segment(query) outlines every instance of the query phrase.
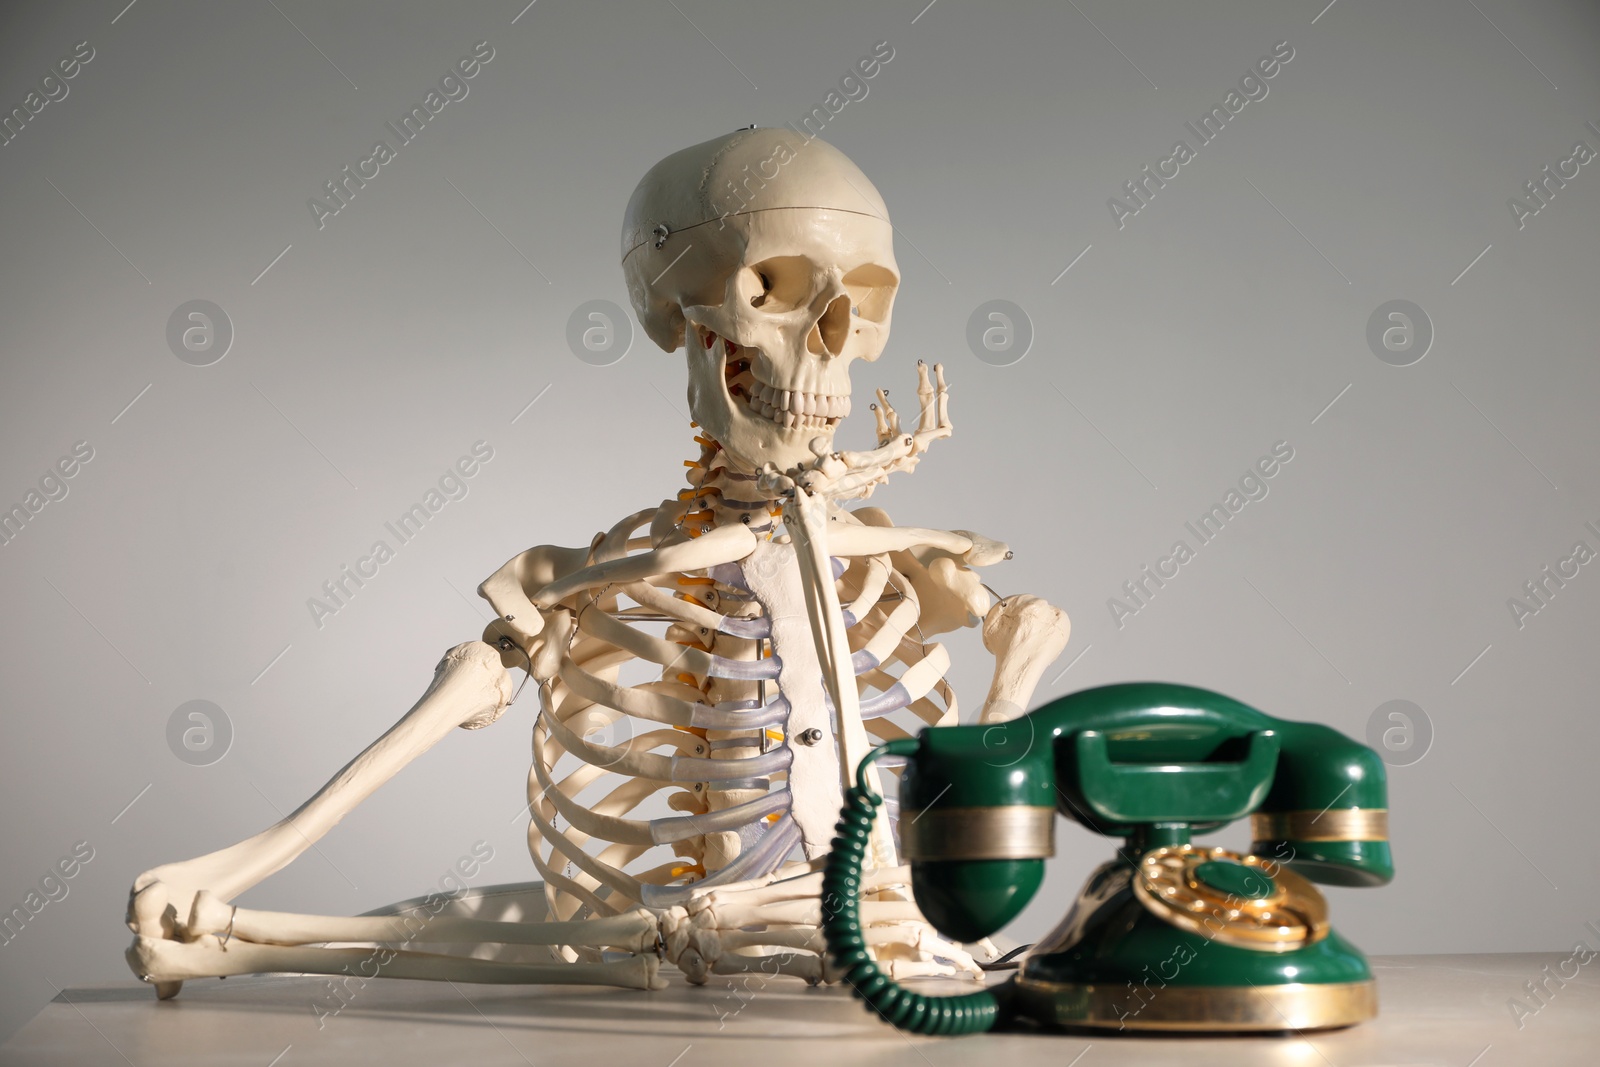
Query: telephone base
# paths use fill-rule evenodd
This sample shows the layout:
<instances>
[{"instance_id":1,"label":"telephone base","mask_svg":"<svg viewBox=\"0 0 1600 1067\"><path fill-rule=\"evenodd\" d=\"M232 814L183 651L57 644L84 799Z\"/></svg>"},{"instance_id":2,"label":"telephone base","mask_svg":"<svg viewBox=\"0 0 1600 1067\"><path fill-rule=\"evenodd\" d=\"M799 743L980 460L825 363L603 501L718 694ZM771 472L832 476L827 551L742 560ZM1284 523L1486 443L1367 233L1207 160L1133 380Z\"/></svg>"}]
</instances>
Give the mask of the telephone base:
<instances>
[{"instance_id":1,"label":"telephone base","mask_svg":"<svg viewBox=\"0 0 1600 1067\"><path fill-rule=\"evenodd\" d=\"M1348 1026L1373 1018L1377 1013L1376 981L1265 986L1165 987L1144 1002L1131 995L1126 985L1054 982L1018 977L1012 984L1016 1014L1043 1025L1125 1031L1206 1032L1263 1032L1316 1030Z\"/></svg>"},{"instance_id":2,"label":"telephone base","mask_svg":"<svg viewBox=\"0 0 1600 1067\"><path fill-rule=\"evenodd\" d=\"M1006 992L1014 1015L1041 1025L1095 1028L1102 1031L1275 1032L1349 1026L1377 1015L1377 987L1364 955L1327 925L1317 891L1279 866L1268 867L1256 857L1185 845L1152 849L1134 866L1119 858L1102 865L1085 884L1071 913L1031 950ZM1220 893L1205 881L1229 882L1239 880L1228 907L1200 911L1207 894ZM1308 936L1298 941L1277 939L1299 928ZM1158 879L1145 887L1138 880L1153 875Z\"/></svg>"}]
</instances>

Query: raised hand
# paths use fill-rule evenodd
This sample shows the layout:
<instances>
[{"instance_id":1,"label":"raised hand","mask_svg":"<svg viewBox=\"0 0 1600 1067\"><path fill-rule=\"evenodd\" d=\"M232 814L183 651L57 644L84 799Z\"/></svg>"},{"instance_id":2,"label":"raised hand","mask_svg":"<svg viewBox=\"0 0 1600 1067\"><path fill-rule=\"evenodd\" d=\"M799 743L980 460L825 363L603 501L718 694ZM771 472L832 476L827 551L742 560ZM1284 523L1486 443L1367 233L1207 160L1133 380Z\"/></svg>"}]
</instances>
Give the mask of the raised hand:
<instances>
[{"instance_id":1,"label":"raised hand","mask_svg":"<svg viewBox=\"0 0 1600 1067\"><path fill-rule=\"evenodd\" d=\"M878 447L869 451L829 452L821 437L811 445L816 458L782 473L770 464L762 469L759 484L766 490L785 494L798 485L813 495L819 495L835 501L865 498L893 472L912 470L934 440L950 436L953 430L948 413L948 390L941 363L931 367L918 360L918 423L915 433L903 432L898 411L889 403L886 390L877 390L877 402L872 407L875 415Z\"/></svg>"}]
</instances>

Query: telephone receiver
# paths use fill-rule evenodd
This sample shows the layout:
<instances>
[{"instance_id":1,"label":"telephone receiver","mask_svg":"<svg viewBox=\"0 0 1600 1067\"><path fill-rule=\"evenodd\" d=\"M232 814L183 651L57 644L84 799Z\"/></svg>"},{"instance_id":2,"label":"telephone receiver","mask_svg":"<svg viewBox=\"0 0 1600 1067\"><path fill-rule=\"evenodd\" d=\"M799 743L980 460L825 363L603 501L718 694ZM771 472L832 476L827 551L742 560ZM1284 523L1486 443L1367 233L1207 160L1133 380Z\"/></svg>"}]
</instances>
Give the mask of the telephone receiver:
<instances>
[{"instance_id":1,"label":"telephone receiver","mask_svg":"<svg viewBox=\"0 0 1600 1067\"><path fill-rule=\"evenodd\" d=\"M1279 720L1212 690L1166 683L1130 683L1080 690L1006 723L925 728L916 738L891 741L868 753L847 796L823 884L824 931L832 958L858 996L895 1025L920 1033L971 1033L1021 1021L1049 1027L1150 1031L1294 1031L1351 1025L1377 1014L1376 985L1363 954L1329 927L1326 902L1313 883L1376 887L1392 880L1384 764L1375 752L1325 725ZM1121 842L1114 858L1094 871L1063 921L1027 953L1011 980L980 992L940 998L909 992L885 975L867 953L859 919L860 867L880 798L865 785L865 771L876 760L896 755L907 759L901 779L899 827L917 906L946 937L969 943L997 933L1034 898L1053 850L1057 813ZM1246 855L1190 840L1250 816L1253 842Z\"/></svg>"}]
</instances>

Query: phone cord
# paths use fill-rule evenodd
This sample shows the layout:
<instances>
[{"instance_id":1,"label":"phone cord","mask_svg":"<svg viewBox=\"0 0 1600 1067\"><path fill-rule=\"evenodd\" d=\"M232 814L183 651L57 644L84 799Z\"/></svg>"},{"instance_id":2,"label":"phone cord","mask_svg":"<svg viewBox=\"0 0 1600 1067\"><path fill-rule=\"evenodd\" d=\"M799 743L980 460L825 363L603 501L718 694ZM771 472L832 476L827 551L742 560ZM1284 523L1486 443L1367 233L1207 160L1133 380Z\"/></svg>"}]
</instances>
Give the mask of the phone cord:
<instances>
[{"instance_id":1,"label":"phone cord","mask_svg":"<svg viewBox=\"0 0 1600 1067\"><path fill-rule=\"evenodd\" d=\"M875 812L884 800L865 783L865 773L870 764L884 756L909 756L915 751L915 740L891 741L874 749L863 759L857 771L856 784L848 790L823 876L822 891L823 932L832 961L843 973L843 979L867 1007L901 1030L927 1035L961 1035L989 1031L999 1019L1000 1005L994 994L987 990L952 996L926 996L905 989L882 971L871 956L860 923L859 906L862 860L869 846Z\"/></svg>"}]
</instances>

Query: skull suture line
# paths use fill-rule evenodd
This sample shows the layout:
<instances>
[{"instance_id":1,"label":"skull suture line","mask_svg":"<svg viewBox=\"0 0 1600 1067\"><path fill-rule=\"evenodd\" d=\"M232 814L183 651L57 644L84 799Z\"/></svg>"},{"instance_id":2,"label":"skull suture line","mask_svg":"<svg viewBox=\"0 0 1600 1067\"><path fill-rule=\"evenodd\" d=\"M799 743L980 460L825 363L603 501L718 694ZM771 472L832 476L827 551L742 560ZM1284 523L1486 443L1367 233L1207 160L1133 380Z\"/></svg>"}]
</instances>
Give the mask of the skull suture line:
<instances>
[{"instance_id":1,"label":"skull suture line","mask_svg":"<svg viewBox=\"0 0 1600 1067\"><path fill-rule=\"evenodd\" d=\"M689 370L688 400L695 421L723 447L731 463L746 473L767 462L786 470L831 447L834 430L850 410L850 363L877 360L888 338L892 305L899 281L887 211L873 184L836 148L785 129L749 129L677 152L651 168L633 192L623 229L623 265L633 306L648 335L667 352L684 346Z\"/></svg>"}]
</instances>

